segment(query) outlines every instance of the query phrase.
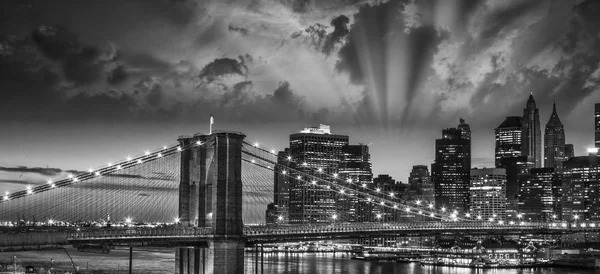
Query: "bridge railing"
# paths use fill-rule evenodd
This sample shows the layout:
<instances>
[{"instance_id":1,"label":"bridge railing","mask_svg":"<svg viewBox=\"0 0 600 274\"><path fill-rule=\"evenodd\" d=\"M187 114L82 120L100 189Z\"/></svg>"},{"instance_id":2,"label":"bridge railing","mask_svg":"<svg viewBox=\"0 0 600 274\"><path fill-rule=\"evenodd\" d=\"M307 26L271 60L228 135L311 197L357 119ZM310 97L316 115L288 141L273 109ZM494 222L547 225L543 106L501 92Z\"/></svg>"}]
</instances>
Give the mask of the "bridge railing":
<instances>
[{"instance_id":1,"label":"bridge railing","mask_svg":"<svg viewBox=\"0 0 600 274\"><path fill-rule=\"evenodd\" d=\"M212 228L195 228L191 227L189 228L142 228L120 229L111 229L92 231L80 231L72 232L67 239L72 240L104 239L115 239L138 238L182 238L212 235Z\"/></svg>"}]
</instances>

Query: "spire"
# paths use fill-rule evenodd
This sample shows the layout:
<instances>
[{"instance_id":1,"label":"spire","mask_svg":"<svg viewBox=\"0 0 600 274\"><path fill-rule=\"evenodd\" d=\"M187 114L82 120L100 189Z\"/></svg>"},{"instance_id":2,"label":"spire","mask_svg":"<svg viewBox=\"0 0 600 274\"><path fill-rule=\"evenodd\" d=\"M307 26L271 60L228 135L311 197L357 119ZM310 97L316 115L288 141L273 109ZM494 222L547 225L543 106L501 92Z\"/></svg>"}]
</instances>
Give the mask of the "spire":
<instances>
[{"instance_id":1,"label":"spire","mask_svg":"<svg viewBox=\"0 0 600 274\"><path fill-rule=\"evenodd\" d=\"M556 110L556 104L554 100L553 105L553 110L550 116L549 120L547 124L549 126L555 126L562 125Z\"/></svg>"},{"instance_id":2,"label":"spire","mask_svg":"<svg viewBox=\"0 0 600 274\"><path fill-rule=\"evenodd\" d=\"M556 114L556 103L554 99L553 104L553 114Z\"/></svg>"},{"instance_id":3,"label":"spire","mask_svg":"<svg viewBox=\"0 0 600 274\"><path fill-rule=\"evenodd\" d=\"M535 109L536 108L536 104L533 96L533 92L531 90L530 95L527 101L527 108Z\"/></svg>"}]
</instances>

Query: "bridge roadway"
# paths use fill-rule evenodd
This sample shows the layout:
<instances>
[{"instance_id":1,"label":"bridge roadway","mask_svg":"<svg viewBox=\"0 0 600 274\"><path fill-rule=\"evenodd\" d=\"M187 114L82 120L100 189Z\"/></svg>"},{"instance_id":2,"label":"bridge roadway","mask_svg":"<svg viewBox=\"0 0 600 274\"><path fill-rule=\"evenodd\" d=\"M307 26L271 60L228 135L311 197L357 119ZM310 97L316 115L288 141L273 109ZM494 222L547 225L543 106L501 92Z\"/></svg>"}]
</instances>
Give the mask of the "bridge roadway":
<instances>
[{"instance_id":1,"label":"bridge roadway","mask_svg":"<svg viewBox=\"0 0 600 274\"><path fill-rule=\"evenodd\" d=\"M600 223L579 223L575 224L559 223L530 223L507 225L485 222L471 222L467 223L445 222L397 223L375 223L342 223L321 225L244 226L244 235L249 246L261 243L267 243L365 238L372 237L432 236L461 234L466 235L477 235L564 234L580 232L600 232ZM68 242L75 245L88 243L116 245L183 246L206 246L206 240L214 238L211 228L175 227L159 228L103 229L71 232L68 237Z\"/></svg>"}]
</instances>

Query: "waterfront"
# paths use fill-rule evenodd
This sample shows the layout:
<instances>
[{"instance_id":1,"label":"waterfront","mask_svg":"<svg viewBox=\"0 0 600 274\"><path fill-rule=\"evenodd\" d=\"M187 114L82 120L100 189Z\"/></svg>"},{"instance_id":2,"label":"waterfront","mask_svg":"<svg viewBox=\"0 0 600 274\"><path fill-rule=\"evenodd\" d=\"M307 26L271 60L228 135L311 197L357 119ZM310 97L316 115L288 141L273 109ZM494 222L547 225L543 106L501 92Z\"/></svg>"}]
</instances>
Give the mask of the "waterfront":
<instances>
[{"instance_id":1,"label":"waterfront","mask_svg":"<svg viewBox=\"0 0 600 274\"><path fill-rule=\"evenodd\" d=\"M264 273L272 274L279 273L302 274L322 273L371 274L387 273L458 274L568 274L581 273L585 274L600 273L600 270L560 268L528 269L471 269L447 267L420 266L416 263L404 263L350 260L350 253L265 253L263 263ZM75 264L83 274L87 270L91 273L127 273L128 265L128 250L124 249L113 250L110 254L90 253L79 252L72 248L66 248ZM175 261L173 249L141 248L135 248L133 255L134 260L133 265L134 273L146 274L173 273ZM29 265L48 268L53 258L55 270L73 270L69 258L64 250L42 250L38 251L6 252L0 253L0 264L8 264L12 262L12 256L16 256L18 264L25 266ZM245 262L246 273L255 273L254 253L246 253ZM259 262L259 274L261 267Z\"/></svg>"}]
</instances>

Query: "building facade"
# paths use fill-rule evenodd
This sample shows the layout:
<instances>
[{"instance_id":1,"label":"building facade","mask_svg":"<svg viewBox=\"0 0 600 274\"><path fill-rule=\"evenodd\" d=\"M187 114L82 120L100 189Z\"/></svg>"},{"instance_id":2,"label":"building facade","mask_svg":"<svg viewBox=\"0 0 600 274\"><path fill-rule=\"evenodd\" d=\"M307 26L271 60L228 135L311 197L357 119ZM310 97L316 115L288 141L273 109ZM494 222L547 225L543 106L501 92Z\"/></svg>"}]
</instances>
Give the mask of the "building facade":
<instances>
[{"instance_id":1,"label":"building facade","mask_svg":"<svg viewBox=\"0 0 600 274\"><path fill-rule=\"evenodd\" d=\"M470 186L469 190L470 194L470 212L473 217L479 220L486 221L506 221L506 171L501 168L485 168L481 169L470 169Z\"/></svg>"},{"instance_id":2,"label":"building facade","mask_svg":"<svg viewBox=\"0 0 600 274\"><path fill-rule=\"evenodd\" d=\"M574 147L573 144L565 144L565 161L572 157L575 157Z\"/></svg>"},{"instance_id":3,"label":"building facade","mask_svg":"<svg viewBox=\"0 0 600 274\"><path fill-rule=\"evenodd\" d=\"M325 125L321 125L318 127L306 128L299 133L290 134L290 166L295 169L301 172L312 173L316 176L326 178L324 174L331 174L338 173L340 164L343 158L342 148L348 145L349 136L345 135L332 134L329 126ZM336 193L334 190L324 189L320 186L311 184L311 178L307 178L302 174L293 174L290 171L289 188L289 223L295 224L306 223L321 223L332 222L332 217L337 216L336 207ZM314 170L322 169L322 173L314 172Z\"/></svg>"},{"instance_id":4,"label":"building facade","mask_svg":"<svg viewBox=\"0 0 600 274\"><path fill-rule=\"evenodd\" d=\"M409 176L408 181L407 200L420 200L429 203L433 203L435 199L434 193L434 189L428 167L425 165L417 165L413 166Z\"/></svg>"},{"instance_id":5,"label":"building facade","mask_svg":"<svg viewBox=\"0 0 600 274\"><path fill-rule=\"evenodd\" d=\"M564 167L562 183L563 196L562 197L562 218L569 221L586 220L600 220L600 158L594 151L588 156L572 157L564 163Z\"/></svg>"},{"instance_id":6,"label":"building facade","mask_svg":"<svg viewBox=\"0 0 600 274\"><path fill-rule=\"evenodd\" d=\"M562 163L566 160L565 149L565 134L564 127L558 116L556 109L556 105L554 102L553 106L553 110L545 128L544 139L544 167L550 168L554 168L559 171L562 169Z\"/></svg>"},{"instance_id":7,"label":"building facade","mask_svg":"<svg viewBox=\"0 0 600 274\"><path fill-rule=\"evenodd\" d=\"M596 148L600 148L600 103L597 103L595 104L594 121L595 134L594 138L595 142L595 146Z\"/></svg>"},{"instance_id":8,"label":"building facade","mask_svg":"<svg viewBox=\"0 0 600 274\"><path fill-rule=\"evenodd\" d=\"M531 221L552 221L560 218L560 199L561 195L560 190L561 181L559 175L556 173L554 168L535 168L530 170L530 174L522 179L520 183L519 200L519 212L522 220Z\"/></svg>"},{"instance_id":9,"label":"building facade","mask_svg":"<svg viewBox=\"0 0 600 274\"><path fill-rule=\"evenodd\" d=\"M531 94L528 99L526 106L523 113L523 147L524 155L528 156L528 161L534 163L534 167L538 168L542 167L542 155L541 132L539 116L539 112L532 94Z\"/></svg>"},{"instance_id":10,"label":"building facade","mask_svg":"<svg viewBox=\"0 0 600 274\"><path fill-rule=\"evenodd\" d=\"M439 207L443 206L454 210L467 211L469 206L469 191L470 179L471 157L471 143L469 126L461 119L460 124L460 128L449 128L442 131L442 138L436 140L435 161L432 165L432 178L434 186L435 205Z\"/></svg>"},{"instance_id":11,"label":"building facade","mask_svg":"<svg viewBox=\"0 0 600 274\"><path fill-rule=\"evenodd\" d=\"M370 161L369 146L360 144L358 145L350 145L342 147L342 160L339 166L339 175L342 180L349 180L356 185L364 185L372 188L373 180L372 166ZM337 194L336 203L337 212L341 219L351 222L370 220L372 213L369 205L365 202L367 198L363 195L357 194L354 191L349 193Z\"/></svg>"}]
</instances>

